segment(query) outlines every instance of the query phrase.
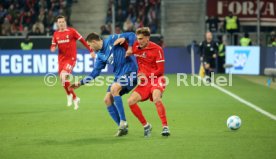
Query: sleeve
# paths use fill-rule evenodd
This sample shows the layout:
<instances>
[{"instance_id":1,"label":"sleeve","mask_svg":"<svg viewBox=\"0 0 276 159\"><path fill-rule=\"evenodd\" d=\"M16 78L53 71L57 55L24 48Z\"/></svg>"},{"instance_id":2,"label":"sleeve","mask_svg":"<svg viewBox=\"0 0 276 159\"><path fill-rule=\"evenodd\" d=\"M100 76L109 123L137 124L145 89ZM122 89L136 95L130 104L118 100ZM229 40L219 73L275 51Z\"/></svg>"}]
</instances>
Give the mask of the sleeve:
<instances>
[{"instance_id":1,"label":"sleeve","mask_svg":"<svg viewBox=\"0 0 276 159\"><path fill-rule=\"evenodd\" d=\"M54 36L57 34L54 33L52 37L51 45L51 49L52 47L56 47L57 45L56 37Z\"/></svg>"},{"instance_id":2,"label":"sleeve","mask_svg":"<svg viewBox=\"0 0 276 159\"><path fill-rule=\"evenodd\" d=\"M93 51L89 46L82 36L80 35L82 34L78 33L78 31L74 29L72 29L73 33L75 39L80 41L89 51L89 52L93 52Z\"/></svg>"},{"instance_id":3,"label":"sleeve","mask_svg":"<svg viewBox=\"0 0 276 159\"><path fill-rule=\"evenodd\" d=\"M136 41L136 37L135 33L131 32L128 32L120 34L120 37L125 38L127 41L129 46L133 46L134 42Z\"/></svg>"},{"instance_id":4,"label":"sleeve","mask_svg":"<svg viewBox=\"0 0 276 159\"><path fill-rule=\"evenodd\" d=\"M95 66L92 72L87 76L80 81L81 85L87 84L88 83L94 79L98 76L100 75L102 69L104 69L106 65L106 63L99 58L97 58L96 61Z\"/></svg>"},{"instance_id":5,"label":"sleeve","mask_svg":"<svg viewBox=\"0 0 276 159\"><path fill-rule=\"evenodd\" d=\"M151 74L146 76L150 76L152 74L155 76L159 77L160 76L164 74L164 64L165 60L164 57L164 53L162 49L158 49L157 51L158 51L156 55L156 59L157 69L153 72L149 73Z\"/></svg>"}]
</instances>

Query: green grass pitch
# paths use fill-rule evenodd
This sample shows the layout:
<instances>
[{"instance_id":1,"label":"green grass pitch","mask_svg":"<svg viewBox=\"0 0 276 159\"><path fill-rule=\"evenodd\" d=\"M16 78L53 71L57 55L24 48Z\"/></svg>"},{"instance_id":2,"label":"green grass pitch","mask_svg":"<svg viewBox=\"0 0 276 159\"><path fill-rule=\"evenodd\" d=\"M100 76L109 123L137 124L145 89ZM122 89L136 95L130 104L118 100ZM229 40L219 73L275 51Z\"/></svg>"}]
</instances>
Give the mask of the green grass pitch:
<instances>
[{"instance_id":1,"label":"green grass pitch","mask_svg":"<svg viewBox=\"0 0 276 159\"><path fill-rule=\"evenodd\" d=\"M141 125L128 108L126 101L129 94L124 96L125 110L129 125L129 133L126 137L117 138L113 136L116 131L116 127L106 110L103 100L107 86L99 87L82 87L75 92L81 98L80 109L74 112L73 107L66 107L66 99L65 92L61 86L47 87L43 81L43 77L1 77L0 100L0 159L69 159L74 158L89 159L112 158L129 159L144 159L148 158L165 159L171 158L190 159L202 158L207 159L260 159L271 159L276 157L276 121L261 114L214 88L205 86L195 87L176 86L176 75L169 75L170 81L163 98L167 111L168 120L171 132L171 136L167 138L161 137L161 124L154 105L149 102L139 103L147 119L153 126L152 136L148 138L143 138L143 129ZM233 87L223 87L275 115L276 111L276 90L262 85L256 84L237 76L233 76ZM237 131L230 131L226 126L226 121L229 116L234 114L240 116L242 120L242 127Z\"/></svg>"}]
</instances>

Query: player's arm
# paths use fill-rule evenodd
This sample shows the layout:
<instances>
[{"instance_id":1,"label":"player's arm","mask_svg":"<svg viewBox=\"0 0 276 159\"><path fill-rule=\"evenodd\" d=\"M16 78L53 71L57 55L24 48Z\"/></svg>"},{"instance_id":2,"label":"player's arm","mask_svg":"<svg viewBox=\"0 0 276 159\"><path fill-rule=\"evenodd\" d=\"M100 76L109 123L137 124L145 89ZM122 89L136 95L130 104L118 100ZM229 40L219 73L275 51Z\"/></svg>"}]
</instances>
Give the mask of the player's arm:
<instances>
[{"instance_id":1,"label":"player's arm","mask_svg":"<svg viewBox=\"0 0 276 159\"><path fill-rule=\"evenodd\" d=\"M57 41L55 37L55 33L52 38L51 47L50 45L50 50L51 52L55 52L57 45Z\"/></svg>"},{"instance_id":2,"label":"player's arm","mask_svg":"<svg viewBox=\"0 0 276 159\"><path fill-rule=\"evenodd\" d=\"M102 69L105 68L106 64L105 62L104 62L99 58L96 59L95 67L91 73L80 81L76 83L71 85L70 88L71 88L75 89L80 87L81 86L91 82L93 80L98 76L100 75Z\"/></svg>"},{"instance_id":3,"label":"player's arm","mask_svg":"<svg viewBox=\"0 0 276 159\"><path fill-rule=\"evenodd\" d=\"M128 44L128 47L126 52L126 56L130 56L133 53L132 48L133 45L136 40L136 35L132 32L127 32L125 33L119 34L119 36L117 40L115 40L114 45L119 45L117 44L123 45L127 40Z\"/></svg>"},{"instance_id":4,"label":"player's arm","mask_svg":"<svg viewBox=\"0 0 276 159\"><path fill-rule=\"evenodd\" d=\"M82 36L82 35L78 33L75 29L73 29L74 33L74 35L75 39L76 39L82 43L83 45L84 46L88 49L92 58L95 58L95 53L94 52L89 46L85 40Z\"/></svg>"},{"instance_id":5,"label":"player's arm","mask_svg":"<svg viewBox=\"0 0 276 159\"><path fill-rule=\"evenodd\" d=\"M164 54L162 49L158 49L158 52L156 54L156 62L155 60L157 67L157 69L153 72L146 74L146 76L150 77L150 76L154 75L152 76L156 76L158 77L164 74L164 67L165 63Z\"/></svg>"}]
</instances>

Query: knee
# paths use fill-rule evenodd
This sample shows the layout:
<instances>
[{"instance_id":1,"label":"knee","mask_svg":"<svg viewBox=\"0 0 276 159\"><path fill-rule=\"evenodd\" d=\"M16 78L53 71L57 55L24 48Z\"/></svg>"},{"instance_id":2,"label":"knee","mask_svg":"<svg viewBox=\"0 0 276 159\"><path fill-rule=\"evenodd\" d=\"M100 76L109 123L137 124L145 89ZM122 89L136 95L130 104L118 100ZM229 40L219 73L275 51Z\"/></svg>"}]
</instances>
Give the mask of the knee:
<instances>
[{"instance_id":1,"label":"knee","mask_svg":"<svg viewBox=\"0 0 276 159\"><path fill-rule=\"evenodd\" d=\"M106 106L110 106L112 103L111 99L106 97L104 99L104 104L105 102Z\"/></svg>"},{"instance_id":2,"label":"knee","mask_svg":"<svg viewBox=\"0 0 276 159\"><path fill-rule=\"evenodd\" d=\"M121 90L121 86L118 84L113 84L111 88L110 94L111 92L112 96L119 96L119 94Z\"/></svg>"},{"instance_id":3,"label":"knee","mask_svg":"<svg viewBox=\"0 0 276 159\"><path fill-rule=\"evenodd\" d=\"M127 101L129 106L130 106L137 103L133 98L128 98L128 100Z\"/></svg>"},{"instance_id":4,"label":"knee","mask_svg":"<svg viewBox=\"0 0 276 159\"><path fill-rule=\"evenodd\" d=\"M155 96L157 97L153 97L153 103L162 102L162 100L160 96Z\"/></svg>"}]
</instances>

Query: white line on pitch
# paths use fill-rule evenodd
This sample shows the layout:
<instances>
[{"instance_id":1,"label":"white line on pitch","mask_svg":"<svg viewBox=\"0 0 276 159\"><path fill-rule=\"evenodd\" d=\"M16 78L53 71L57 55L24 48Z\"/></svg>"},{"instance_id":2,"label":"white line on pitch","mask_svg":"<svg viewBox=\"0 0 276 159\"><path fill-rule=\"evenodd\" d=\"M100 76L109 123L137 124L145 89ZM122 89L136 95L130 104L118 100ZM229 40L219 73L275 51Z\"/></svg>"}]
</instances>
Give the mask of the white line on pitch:
<instances>
[{"instance_id":1,"label":"white line on pitch","mask_svg":"<svg viewBox=\"0 0 276 159\"><path fill-rule=\"evenodd\" d=\"M237 95L236 95L229 91L219 86L214 83L213 83L210 85L217 89L234 98L244 104L260 113L274 120L276 120L276 116L264 110L250 102L247 101L243 99ZM195 76L198 78L204 81L205 83L205 80L198 76Z\"/></svg>"}]
</instances>

